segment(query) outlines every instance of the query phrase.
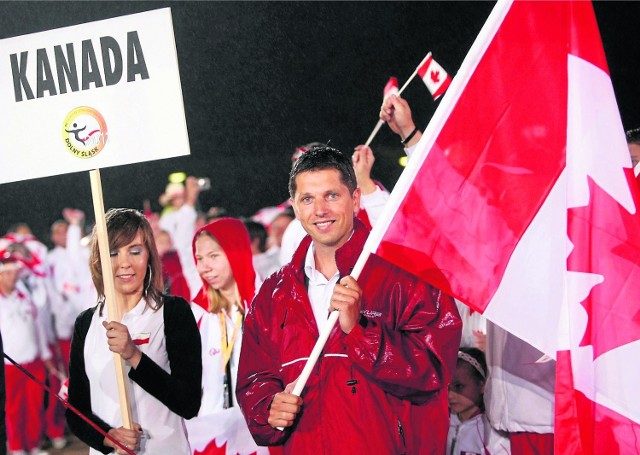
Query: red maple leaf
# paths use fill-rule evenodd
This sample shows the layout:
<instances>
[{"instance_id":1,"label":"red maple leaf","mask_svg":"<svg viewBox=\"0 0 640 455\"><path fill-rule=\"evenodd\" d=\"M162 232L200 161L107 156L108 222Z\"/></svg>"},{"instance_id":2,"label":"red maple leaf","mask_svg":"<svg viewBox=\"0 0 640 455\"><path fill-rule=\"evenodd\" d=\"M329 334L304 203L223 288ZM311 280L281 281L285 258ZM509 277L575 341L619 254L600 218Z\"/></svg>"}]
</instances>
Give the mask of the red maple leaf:
<instances>
[{"instance_id":1,"label":"red maple leaf","mask_svg":"<svg viewBox=\"0 0 640 455\"><path fill-rule=\"evenodd\" d=\"M593 345L594 359L610 350L640 339L640 212L630 213L589 178L590 204L584 207L568 209L568 234L575 247L568 259L568 270L572 271L599 274L604 277L603 282L594 286L588 296L582 303L588 314L588 322L581 346ZM631 169L625 169L626 175L636 206L639 207L640 194Z\"/></svg>"},{"instance_id":2,"label":"red maple leaf","mask_svg":"<svg viewBox=\"0 0 640 455\"><path fill-rule=\"evenodd\" d=\"M440 81L440 74L439 70L432 70L430 74L430 79L431 77L432 82L437 83Z\"/></svg>"}]
</instances>

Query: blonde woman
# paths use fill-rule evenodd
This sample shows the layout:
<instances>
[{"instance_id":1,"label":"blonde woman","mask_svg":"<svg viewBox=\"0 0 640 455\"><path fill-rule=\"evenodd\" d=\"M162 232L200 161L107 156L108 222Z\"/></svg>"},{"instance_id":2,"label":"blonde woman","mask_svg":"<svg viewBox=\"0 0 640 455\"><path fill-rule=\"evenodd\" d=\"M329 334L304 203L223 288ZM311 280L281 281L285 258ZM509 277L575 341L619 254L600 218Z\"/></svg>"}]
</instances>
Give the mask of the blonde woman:
<instances>
[{"instance_id":1,"label":"blonde woman","mask_svg":"<svg viewBox=\"0 0 640 455\"><path fill-rule=\"evenodd\" d=\"M192 305L202 340L203 381L202 407L197 417L187 423L189 438L194 455L270 453L266 447L259 448L253 441L235 399L235 388L245 310L254 296L256 276L253 266L249 235L242 221L234 218L221 218L199 229L193 239L193 255L203 285Z\"/></svg>"}]
</instances>

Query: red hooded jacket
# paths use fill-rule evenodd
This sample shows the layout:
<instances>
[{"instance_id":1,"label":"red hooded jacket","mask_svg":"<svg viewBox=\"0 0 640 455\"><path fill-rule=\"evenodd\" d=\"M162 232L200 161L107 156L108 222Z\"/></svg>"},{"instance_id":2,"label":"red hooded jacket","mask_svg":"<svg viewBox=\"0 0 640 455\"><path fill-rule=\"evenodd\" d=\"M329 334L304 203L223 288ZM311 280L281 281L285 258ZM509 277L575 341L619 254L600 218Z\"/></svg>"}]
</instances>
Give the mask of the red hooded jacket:
<instances>
[{"instance_id":1,"label":"red hooded jacket","mask_svg":"<svg viewBox=\"0 0 640 455\"><path fill-rule=\"evenodd\" d=\"M304 259L312 239L308 235L302 242L291 262L266 280L250 307L246 317L236 392L238 401L254 439L261 445L284 445L284 454L441 454L445 451L449 417L448 413L447 388L456 360L461 334L461 322L453 300L428 284L372 255L358 281L363 291L361 320L347 336L336 324L302 394L303 408L294 426L283 431L272 428L267 421L273 396L298 377L318 337L318 330L305 286ZM350 274L368 235L367 229L356 218L354 235L336 253L336 261L341 277Z\"/></svg>"}]
</instances>

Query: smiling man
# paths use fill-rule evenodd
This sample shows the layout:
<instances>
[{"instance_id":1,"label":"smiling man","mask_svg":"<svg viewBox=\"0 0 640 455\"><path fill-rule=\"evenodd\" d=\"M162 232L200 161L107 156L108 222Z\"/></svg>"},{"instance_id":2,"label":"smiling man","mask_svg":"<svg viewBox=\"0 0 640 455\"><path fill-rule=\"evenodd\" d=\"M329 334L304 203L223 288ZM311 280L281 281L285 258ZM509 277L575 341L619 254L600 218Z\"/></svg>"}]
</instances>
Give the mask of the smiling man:
<instances>
[{"instance_id":1,"label":"smiling man","mask_svg":"<svg viewBox=\"0 0 640 455\"><path fill-rule=\"evenodd\" d=\"M318 147L307 152L295 163L290 175L289 189L296 216L308 234L288 264L265 281L246 316L238 376L237 398L253 437L259 445L282 445L285 454L315 453L322 454L386 454L443 453L448 429L447 388L460 340L461 323L452 299L413 276L372 256L357 282L350 274L369 233L355 216L360 207L360 195L351 161L337 150L329 147ZM330 313L339 310L339 322L334 328L300 398L290 393Z\"/></svg>"}]
</instances>

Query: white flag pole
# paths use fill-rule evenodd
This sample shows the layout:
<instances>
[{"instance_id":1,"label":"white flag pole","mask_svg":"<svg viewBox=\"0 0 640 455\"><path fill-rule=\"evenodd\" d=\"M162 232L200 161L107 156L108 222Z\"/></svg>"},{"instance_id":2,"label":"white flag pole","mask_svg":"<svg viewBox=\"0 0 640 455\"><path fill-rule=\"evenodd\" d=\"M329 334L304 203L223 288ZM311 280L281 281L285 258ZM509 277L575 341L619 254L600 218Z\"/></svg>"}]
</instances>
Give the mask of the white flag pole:
<instances>
[{"instance_id":1,"label":"white flag pole","mask_svg":"<svg viewBox=\"0 0 640 455\"><path fill-rule=\"evenodd\" d=\"M382 120L378 120L378 121L372 132L364 145L368 147L379 131L382 126L385 122Z\"/></svg>"},{"instance_id":2,"label":"white flag pole","mask_svg":"<svg viewBox=\"0 0 640 455\"><path fill-rule=\"evenodd\" d=\"M412 74L405 83L402 88L398 91L398 95L401 95L408 85L417 74L418 70L426 61L431 55L430 51L423 60L416 68ZM382 126L385 122L382 120L378 120L378 121L372 132L366 142L364 146L369 146L379 131Z\"/></svg>"},{"instance_id":3,"label":"white flag pole","mask_svg":"<svg viewBox=\"0 0 640 455\"><path fill-rule=\"evenodd\" d=\"M116 299L112 270L109 245L104 208L100 175L99 169L90 170L90 177L93 203L96 222L96 230L99 248L107 313L108 320L121 322L121 309L119 303ZM118 354L114 353L114 360L122 421L122 425L128 429L133 429L133 424L127 384L126 380L125 363L124 359Z\"/></svg>"}]
</instances>

